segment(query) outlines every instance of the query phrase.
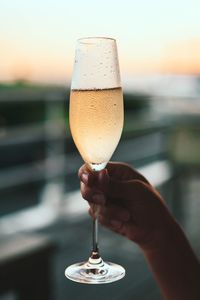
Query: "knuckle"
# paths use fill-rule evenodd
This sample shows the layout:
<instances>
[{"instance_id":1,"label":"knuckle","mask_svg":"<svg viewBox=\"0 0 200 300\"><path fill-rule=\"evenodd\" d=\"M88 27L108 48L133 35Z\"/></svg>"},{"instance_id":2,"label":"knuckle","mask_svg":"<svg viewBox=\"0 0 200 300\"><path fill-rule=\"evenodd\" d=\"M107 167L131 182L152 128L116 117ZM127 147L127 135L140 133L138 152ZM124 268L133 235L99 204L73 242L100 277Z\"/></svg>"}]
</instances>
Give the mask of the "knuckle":
<instances>
[{"instance_id":1,"label":"knuckle","mask_svg":"<svg viewBox=\"0 0 200 300\"><path fill-rule=\"evenodd\" d=\"M78 171L78 176L80 179L82 172L83 174L83 166L81 166Z\"/></svg>"},{"instance_id":2,"label":"knuckle","mask_svg":"<svg viewBox=\"0 0 200 300\"><path fill-rule=\"evenodd\" d=\"M86 168L86 165L85 164L81 166L78 171L78 177L80 178L82 174Z\"/></svg>"},{"instance_id":3,"label":"knuckle","mask_svg":"<svg viewBox=\"0 0 200 300\"><path fill-rule=\"evenodd\" d=\"M83 199L88 200L89 198L89 192L87 188L85 187L84 183L81 183L81 194L83 198Z\"/></svg>"},{"instance_id":4,"label":"knuckle","mask_svg":"<svg viewBox=\"0 0 200 300\"><path fill-rule=\"evenodd\" d=\"M83 199L88 200L88 196L86 192L85 191L81 191L82 197Z\"/></svg>"}]
</instances>

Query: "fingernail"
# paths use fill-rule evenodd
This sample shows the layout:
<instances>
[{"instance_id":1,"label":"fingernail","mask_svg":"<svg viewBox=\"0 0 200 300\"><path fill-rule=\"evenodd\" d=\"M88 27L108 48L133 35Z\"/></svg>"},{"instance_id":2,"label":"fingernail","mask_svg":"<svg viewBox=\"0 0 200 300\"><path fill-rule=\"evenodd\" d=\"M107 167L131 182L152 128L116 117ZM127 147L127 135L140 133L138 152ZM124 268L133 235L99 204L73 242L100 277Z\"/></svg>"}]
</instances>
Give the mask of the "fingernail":
<instances>
[{"instance_id":1,"label":"fingernail","mask_svg":"<svg viewBox=\"0 0 200 300\"><path fill-rule=\"evenodd\" d=\"M122 222L117 220L110 220L110 222L111 226L112 226L117 229L118 229L122 226Z\"/></svg>"},{"instance_id":2,"label":"fingernail","mask_svg":"<svg viewBox=\"0 0 200 300\"><path fill-rule=\"evenodd\" d=\"M88 184L88 180L89 176L87 173L83 173L81 176L81 181L82 181L86 184Z\"/></svg>"},{"instance_id":3,"label":"fingernail","mask_svg":"<svg viewBox=\"0 0 200 300\"><path fill-rule=\"evenodd\" d=\"M106 200L104 195L99 193L100 194L94 194L92 198L93 198L93 201L97 204L101 204L101 205L105 204L105 202Z\"/></svg>"}]
</instances>

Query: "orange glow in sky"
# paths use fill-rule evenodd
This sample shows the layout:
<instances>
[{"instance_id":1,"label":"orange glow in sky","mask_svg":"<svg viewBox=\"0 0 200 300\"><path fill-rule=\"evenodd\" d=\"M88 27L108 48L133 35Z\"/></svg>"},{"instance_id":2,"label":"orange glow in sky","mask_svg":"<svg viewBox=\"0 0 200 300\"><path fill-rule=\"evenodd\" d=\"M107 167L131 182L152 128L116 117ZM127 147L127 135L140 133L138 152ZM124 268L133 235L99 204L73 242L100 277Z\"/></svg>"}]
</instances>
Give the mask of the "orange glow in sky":
<instances>
[{"instance_id":1,"label":"orange glow in sky","mask_svg":"<svg viewBox=\"0 0 200 300\"><path fill-rule=\"evenodd\" d=\"M151 56L135 57L134 56L130 59L129 57L124 59L122 62L123 68L129 73L138 73L142 74L151 73L160 73L183 74L196 74L196 75L200 74L200 38L196 39L182 41L178 41L171 44L160 52L159 55L155 56L152 54Z\"/></svg>"},{"instance_id":2,"label":"orange glow in sky","mask_svg":"<svg viewBox=\"0 0 200 300\"><path fill-rule=\"evenodd\" d=\"M200 20L199 16L200 6L200 0L175 0L161 1L157 0L147 1L126 0L118 3L114 0L102 0L97 9L92 0L78 1L66 1L62 0L52 1L25 1L1 0L0 15L0 81L13 80L20 78L36 81L64 83L70 80L73 65L75 44L77 38L85 36L110 36L117 39L122 77L131 74L161 73L194 74L200 74Z\"/></svg>"},{"instance_id":3,"label":"orange glow in sky","mask_svg":"<svg viewBox=\"0 0 200 300\"><path fill-rule=\"evenodd\" d=\"M200 37L199 39L195 39L184 41L178 43L178 42L171 46L166 53L166 55L163 59L162 71L165 72L169 73L170 72L174 73L193 74L200 74Z\"/></svg>"}]
</instances>

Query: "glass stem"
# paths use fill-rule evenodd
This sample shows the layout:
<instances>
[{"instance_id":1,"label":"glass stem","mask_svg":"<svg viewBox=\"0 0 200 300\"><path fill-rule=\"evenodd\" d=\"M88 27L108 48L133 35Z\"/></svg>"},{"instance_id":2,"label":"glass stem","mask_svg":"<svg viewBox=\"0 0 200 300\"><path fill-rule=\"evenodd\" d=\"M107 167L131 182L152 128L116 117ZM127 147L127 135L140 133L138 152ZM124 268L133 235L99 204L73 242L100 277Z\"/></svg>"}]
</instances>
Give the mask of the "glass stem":
<instances>
[{"instance_id":1,"label":"glass stem","mask_svg":"<svg viewBox=\"0 0 200 300\"><path fill-rule=\"evenodd\" d=\"M98 248L98 220L97 215L96 217L93 221L93 237L92 252L98 254L99 249Z\"/></svg>"}]
</instances>

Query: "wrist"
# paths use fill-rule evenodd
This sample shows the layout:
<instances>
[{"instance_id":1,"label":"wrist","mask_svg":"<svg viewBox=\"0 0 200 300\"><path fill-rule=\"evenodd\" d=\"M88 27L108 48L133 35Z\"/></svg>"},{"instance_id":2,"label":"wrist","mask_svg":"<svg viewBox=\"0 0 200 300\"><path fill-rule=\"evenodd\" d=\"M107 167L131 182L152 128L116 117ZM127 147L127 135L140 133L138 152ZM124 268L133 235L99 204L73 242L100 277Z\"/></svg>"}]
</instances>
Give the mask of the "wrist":
<instances>
[{"instance_id":1,"label":"wrist","mask_svg":"<svg viewBox=\"0 0 200 300\"><path fill-rule=\"evenodd\" d=\"M200 271L199 262L188 241L183 231L176 221L172 217L172 222L170 222L169 227L159 233L156 240L151 245L151 247L141 247L148 264L159 286L164 299L200 299L200 287L199 289Z\"/></svg>"},{"instance_id":2,"label":"wrist","mask_svg":"<svg viewBox=\"0 0 200 300\"><path fill-rule=\"evenodd\" d=\"M156 254L157 254L164 251L168 251L171 244L174 248L174 246L180 244L184 241L186 240L186 238L180 226L172 216L170 216L169 220L162 226L154 231L150 236L149 240L143 244L139 245L141 249L145 255Z\"/></svg>"}]
</instances>

